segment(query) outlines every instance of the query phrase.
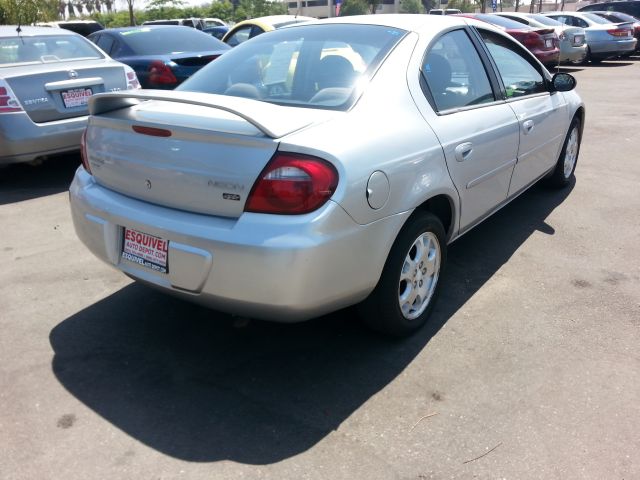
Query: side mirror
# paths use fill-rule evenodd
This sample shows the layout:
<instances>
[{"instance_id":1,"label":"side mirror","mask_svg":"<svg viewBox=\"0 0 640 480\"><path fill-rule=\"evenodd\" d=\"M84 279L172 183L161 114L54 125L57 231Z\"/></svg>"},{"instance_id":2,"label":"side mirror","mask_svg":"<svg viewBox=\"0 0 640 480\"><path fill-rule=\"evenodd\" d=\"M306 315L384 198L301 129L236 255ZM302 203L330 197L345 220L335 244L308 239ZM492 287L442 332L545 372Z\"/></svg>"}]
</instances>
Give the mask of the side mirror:
<instances>
[{"instance_id":1,"label":"side mirror","mask_svg":"<svg viewBox=\"0 0 640 480\"><path fill-rule=\"evenodd\" d=\"M558 91L563 92L573 90L577 84L577 80L571 75L567 73L555 73L552 78L553 91Z\"/></svg>"}]
</instances>

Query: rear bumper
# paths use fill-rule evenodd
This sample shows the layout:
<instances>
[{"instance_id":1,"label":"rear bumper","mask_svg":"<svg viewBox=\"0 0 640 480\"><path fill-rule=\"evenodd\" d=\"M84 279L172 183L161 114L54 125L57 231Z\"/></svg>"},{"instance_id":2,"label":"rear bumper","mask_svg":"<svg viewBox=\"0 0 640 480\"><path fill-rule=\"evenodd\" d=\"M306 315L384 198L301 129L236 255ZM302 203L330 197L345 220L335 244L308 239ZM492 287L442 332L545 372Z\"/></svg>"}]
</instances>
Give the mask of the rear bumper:
<instances>
[{"instance_id":1,"label":"rear bumper","mask_svg":"<svg viewBox=\"0 0 640 480\"><path fill-rule=\"evenodd\" d=\"M158 206L120 195L97 184L91 176L80 166L70 188L70 198L72 217L78 237L98 258L131 277L182 298L229 313L284 322L302 321L363 301L376 285L391 245L410 212L392 216L365 226L357 224L338 204L330 201L317 211L307 215L285 216L246 213L236 219L200 215ZM168 240L168 274L159 273L122 258L123 227L130 228Z\"/></svg>"},{"instance_id":2,"label":"rear bumper","mask_svg":"<svg viewBox=\"0 0 640 480\"><path fill-rule=\"evenodd\" d=\"M27 162L43 156L71 151L78 150L81 136L87 122L87 116L44 123L35 123L23 112L3 114L0 117L0 165L14 163Z\"/></svg>"},{"instance_id":3,"label":"rear bumper","mask_svg":"<svg viewBox=\"0 0 640 480\"><path fill-rule=\"evenodd\" d=\"M636 46L637 41L634 37L617 40L612 40L592 42L588 42L590 53L592 58L603 59L616 57L620 55L634 51Z\"/></svg>"},{"instance_id":4,"label":"rear bumper","mask_svg":"<svg viewBox=\"0 0 640 480\"><path fill-rule=\"evenodd\" d=\"M556 48L553 50L546 51L540 50L535 51L534 53L538 60L546 66L554 66L558 64L560 52L558 48Z\"/></svg>"},{"instance_id":5,"label":"rear bumper","mask_svg":"<svg viewBox=\"0 0 640 480\"><path fill-rule=\"evenodd\" d=\"M567 42L562 42L560 48L560 62L581 62L587 55L588 48L586 43L580 46L574 46Z\"/></svg>"}]
</instances>

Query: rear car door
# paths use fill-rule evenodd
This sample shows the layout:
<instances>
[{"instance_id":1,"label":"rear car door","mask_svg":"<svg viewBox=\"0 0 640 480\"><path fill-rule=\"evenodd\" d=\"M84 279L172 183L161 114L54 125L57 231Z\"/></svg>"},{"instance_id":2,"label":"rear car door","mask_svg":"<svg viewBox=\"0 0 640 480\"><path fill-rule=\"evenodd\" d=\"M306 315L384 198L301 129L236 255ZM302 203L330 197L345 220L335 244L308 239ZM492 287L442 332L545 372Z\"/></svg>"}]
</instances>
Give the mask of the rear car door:
<instances>
[{"instance_id":1,"label":"rear car door","mask_svg":"<svg viewBox=\"0 0 640 480\"><path fill-rule=\"evenodd\" d=\"M517 160L509 189L509 196L517 194L548 171L555 165L560 148L566 133L563 129L568 113L568 107L564 95L558 92L551 93L547 87L548 79L543 67L532 58L530 54L518 45L491 31L477 29L495 62L507 103L517 117L520 129L520 137Z\"/></svg>"},{"instance_id":2,"label":"rear car door","mask_svg":"<svg viewBox=\"0 0 640 480\"><path fill-rule=\"evenodd\" d=\"M421 68L423 92L432 106L424 108L420 101L416 102L441 143L449 172L460 196L460 230L463 231L471 227L493 211L506 200L510 181L517 156L519 136L519 123L513 111L497 94L495 73L486 69L478 49L483 50L472 32L466 29L456 29L444 34L429 47L424 57Z\"/></svg>"}]
</instances>

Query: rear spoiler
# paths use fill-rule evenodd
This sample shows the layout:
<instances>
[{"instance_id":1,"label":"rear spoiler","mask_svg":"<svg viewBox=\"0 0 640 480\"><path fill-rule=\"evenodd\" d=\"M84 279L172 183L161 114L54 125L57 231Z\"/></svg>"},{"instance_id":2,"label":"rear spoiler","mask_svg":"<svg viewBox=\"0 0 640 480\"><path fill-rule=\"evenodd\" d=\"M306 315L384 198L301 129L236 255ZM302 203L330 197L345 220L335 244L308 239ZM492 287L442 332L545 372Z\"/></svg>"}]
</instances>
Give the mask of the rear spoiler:
<instances>
[{"instance_id":1,"label":"rear spoiler","mask_svg":"<svg viewBox=\"0 0 640 480\"><path fill-rule=\"evenodd\" d=\"M318 119L319 110L279 106L273 104L240 97L182 91L144 89L95 94L89 100L89 112L92 116L138 105L144 101L152 100L208 107L231 113L243 119L255 127L265 135L271 138L280 138L288 134L306 127Z\"/></svg>"}]
</instances>

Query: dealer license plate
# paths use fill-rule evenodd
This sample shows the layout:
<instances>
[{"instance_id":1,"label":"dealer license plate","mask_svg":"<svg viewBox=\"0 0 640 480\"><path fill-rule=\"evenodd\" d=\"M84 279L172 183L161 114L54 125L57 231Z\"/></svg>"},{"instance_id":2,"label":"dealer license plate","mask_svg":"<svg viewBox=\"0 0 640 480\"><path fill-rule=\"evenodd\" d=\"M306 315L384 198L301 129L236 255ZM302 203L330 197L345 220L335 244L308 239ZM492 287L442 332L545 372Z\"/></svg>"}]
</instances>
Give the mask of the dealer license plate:
<instances>
[{"instance_id":1,"label":"dealer license plate","mask_svg":"<svg viewBox=\"0 0 640 480\"><path fill-rule=\"evenodd\" d=\"M168 241L164 239L131 229L125 227L124 232L122 258L138 264L157 272L164 273L168 273Z\"/></svg>"},{"instance_id":2,"label":"dealer license plate","mask_svg":"<svg viewBox=\"0 0 640 480\"><path fill-rule=\"evenodd\" d=\"M574 35L573 41L574 45L582 45L584 42L584 36L580 35L576 35L575 37Z\"/></svg>"},{"instance_id":3,"label":"dealer license plate","mask_svg":"<svg viewBox=\"0 0 640 480\"><path fill-rule=\"evenodd\" d=\"M82 106L86 106L88 103L88 99L92 96L93 92L90 88L77 88L62 92L62 97L65 108L70 108Z\"/></svg>"}]
</instances>

